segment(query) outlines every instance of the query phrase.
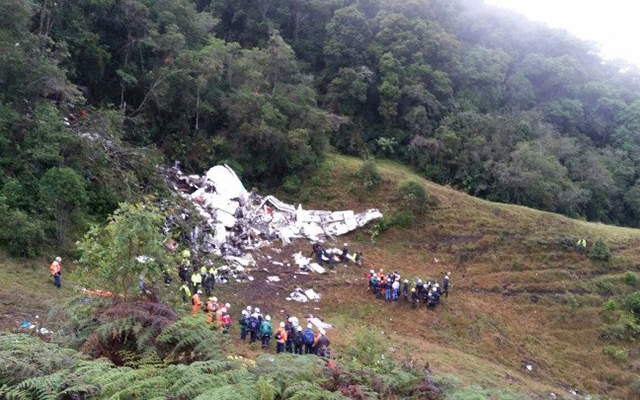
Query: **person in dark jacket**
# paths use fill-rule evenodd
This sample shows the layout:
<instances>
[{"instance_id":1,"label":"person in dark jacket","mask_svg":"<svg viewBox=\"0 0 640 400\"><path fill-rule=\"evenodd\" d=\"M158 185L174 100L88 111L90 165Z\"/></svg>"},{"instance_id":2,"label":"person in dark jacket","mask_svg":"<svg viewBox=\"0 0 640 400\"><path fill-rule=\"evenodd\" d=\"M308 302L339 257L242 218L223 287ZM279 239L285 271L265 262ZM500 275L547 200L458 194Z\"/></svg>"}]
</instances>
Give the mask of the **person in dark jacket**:
<instances>
[{"instance_id":1,"label":"person in dark jacket","mask_svg":"<svg viewBox=\"0 0 640 400\"><path fill-rule=\"evenodd\" d=\"M296 329L295 335L293 339L294 349L294 353L299 355L303 355L304 339L302 326L298 326Z\"/></svg>"},{"instance_id":2,"label":"person in dark jacket","mask_svg":"<svg viewBox=\"0 0 640 400\"><path fill-rule=\"evenodd\" d=\"M326 332L320 328L318 337L315 339L314 346L316 354L321 357L329 357L330 353L329 352L329 347L330 343L326 336Z\"/></svg>"},{"instance_id":3,"label":"person in dark jacket","mask_svg":"<svg viewBox=\"0 0 640 400\"><path fill-rule=\"evenodd\" d=\"M324 252L324 250L320 244L318 243L314 243L312 247L312 251L310 255L310 257L314 255L315 253L317 263L321 266L323 265L323 261L322 257Z\"/></svg>"}]
</instances>

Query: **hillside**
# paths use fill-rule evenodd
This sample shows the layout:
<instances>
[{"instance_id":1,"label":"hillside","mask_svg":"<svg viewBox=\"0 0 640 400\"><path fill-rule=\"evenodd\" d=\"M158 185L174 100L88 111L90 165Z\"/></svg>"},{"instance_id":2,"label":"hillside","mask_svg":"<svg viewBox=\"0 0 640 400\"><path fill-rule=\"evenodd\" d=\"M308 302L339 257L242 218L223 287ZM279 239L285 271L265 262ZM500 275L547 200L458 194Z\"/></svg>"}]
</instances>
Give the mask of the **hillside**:
<instances>
[{"instance_id":1,"label":"hillside","mask_svg":"<svg viewBox=\"0 0 640 400\"><path fill-rule=\"evenodd\" d=\"M640 240L640 231L579 221L522 207L492 203L422 180L406 168L390 162L376 163L383 178L381 186L373 191L364 190L357 175L361 160L333 155L314 178L304 182L298 195L308 208L337 209L379 207L389 218L398 207L397 187L408 180L417 180L428 190L430 210L410 228L389 227L372 241L371 226L329 243L340 247L343 241L365 253L364 268L336 266L335 274L300 276L303 281L294 282L289 277L278 285L265 284L262 278L248 284L218 285L216 295L233 303L235 321L246 304L263 307L279 321L284 310L299 316L318 314L338 327L329 333L339 362L348 362L354 342L373 338L378 350L400 361L418 366L428 362L448 398L548 398L550 392L561 398L573 398L569 391L610 399L637 398L637 374L640 369L640 355L632 340L622 334L615 340L617 313L605 311L605 303L612 298L621 310L624 296L638 289L638 283L629 277L638 272L640 262L634 249ZM63 291L57 292L49 284L45 261L22 264L7 258L2 261L1 310L3 330L15 330L20 321L46 315L48 306L64 304L77 286L77 274L64 272ZM452 294L432 312L423 306L414 311L405 302L389 303L375 299L366 290L365 272L381 268L400 271L402 278L441 278L445 270L452 273ZM586 238L590 248L599 236L611 247L612 259L607 262L595 261L571 248L578 238ZM299 284L323 294L320 303L294 304L283 299ZM261 353L258 349L234 342L235 353L253 358ZM310 252L310 246L300 240L284 247L284 255L297 251ZM288 269L270 266L269 273L287 277ZM168 300L181 309L174 296L178 285L175 278ZM66 262L66 271L73 271L72 262ZM260 263L254 275L261 278L261 267Z\"/></svg>"}]
</instances>

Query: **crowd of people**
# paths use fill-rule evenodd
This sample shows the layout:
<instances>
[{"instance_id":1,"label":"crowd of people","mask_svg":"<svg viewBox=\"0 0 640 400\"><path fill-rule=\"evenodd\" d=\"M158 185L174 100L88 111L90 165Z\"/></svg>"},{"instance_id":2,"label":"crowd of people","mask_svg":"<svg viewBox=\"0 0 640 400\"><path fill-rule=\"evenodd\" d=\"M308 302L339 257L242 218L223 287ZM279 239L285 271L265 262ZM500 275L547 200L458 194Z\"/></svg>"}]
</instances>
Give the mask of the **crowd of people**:
<instances>
[{"instance_id":1,"label":"crowd of people","mask_svg":"<svg viewBox=\"0 0 640 400\"><path fill-rule=\"evenodd\" d=\"M440 302L442 296L448 297L450 285L450 271L443 275L442 287L436 280L429 280L415 279L411 282L407 279L401 282L401 276L397 270L389 274L385 274L384 270L382 268L377 272L371 269L367 275L368 288L376 298L383 299L386 301L398 301L401 295L405 302L409 302L413 308L417 308L421 303L426 305L427 308L432 309L436 307Z\"/></svg>"},{"instance_id":2,"label":"crowd of people","mask_svg":"<svg viewBox=\"0 0 640 400\"><path fill-rule=\"evenodd\" d=\"M327 337L325 329L319 328L314 332L314 326L309 322L304 330L297 317L288 315L285 321L279 322L278 327L274 330L270 315L263 316L259 308L252 309L252 306L247 306L245 310L242 310L242 316L240 320L240 338L243 342L249 338L249 343L255 343L260 340L262 348L268 351L270 347L271 339L275 339L276 343L276 353L286 352L300 355L305 354L314 354L324 357L330 357L330 343Z\"/></svg>"}]
</instances>

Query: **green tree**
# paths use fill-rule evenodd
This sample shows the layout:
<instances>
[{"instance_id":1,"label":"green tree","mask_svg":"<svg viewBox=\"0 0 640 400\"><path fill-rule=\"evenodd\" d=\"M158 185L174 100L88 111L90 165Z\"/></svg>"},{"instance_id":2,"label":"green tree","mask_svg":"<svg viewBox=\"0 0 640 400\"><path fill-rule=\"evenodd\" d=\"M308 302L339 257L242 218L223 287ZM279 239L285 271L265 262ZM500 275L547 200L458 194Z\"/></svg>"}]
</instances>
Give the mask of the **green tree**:
<instances>
[{"instance_id":1,"label":"green tree","mask_svg":"<svg viewBox=\"0 0 640 400\"><path fill-rule=\"evenodd\" d=\"M163 217L159 210L153 205L140 203L135 204L121 203L119 207L113 214L105 226L93 226L77 244L78 249L81 255L80 263L89 275L91 282L122 296L126 299L131 295L131 291L138 283L138 276L142 274L151 279L162 271L160 266L164 261L166 256L163 244L165 237L161 229Z\"/></svg>"},{"instance_id":2,"label":"green tree","mask_svg":"<svg viewBox=\"0 0 640 400\"><path fill-rule=\"evenodd\" d=\"M86 190L86 184L82 177L72 169L64 167L54 167L46 171L39 183L39 195L42 207L52 215L55 221L55 227L56 237L58 244L63 244L68 237L70 223L81 221L88 198Z\"/></svg>"}]
</instances>

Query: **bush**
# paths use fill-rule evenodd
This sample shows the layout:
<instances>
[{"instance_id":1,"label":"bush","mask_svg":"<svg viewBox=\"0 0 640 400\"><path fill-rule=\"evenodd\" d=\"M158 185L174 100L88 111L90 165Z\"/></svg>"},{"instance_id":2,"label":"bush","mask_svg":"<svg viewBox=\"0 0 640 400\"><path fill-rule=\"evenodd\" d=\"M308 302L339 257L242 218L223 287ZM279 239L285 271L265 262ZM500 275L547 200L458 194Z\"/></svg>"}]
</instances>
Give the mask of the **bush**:
<instances>
[{"instance_id":1,"label":"bush","mask_svg":"<svg viewBox=\"0 0 640 400\"><path fill-rule=\"evenodd\" d=\"M410 181L403 184L399 189L400 201L405 209L419 215L424 214L427 208L427 193L423 185L415 181Z\"/></svg>"},{"instance_id":2,"label":"bush","mask_svg":"<svg viewBox=\"0 0 640 400\"><path fill-rule=\"evenodd\" d=\"M625 299L625 306L638 318L640 318L640 291L629 294Z\"/></svg>"},{"instance_id":3,"label":"bush","mask_svg":"<svg viewBox=\"0 0 640 400\"><path fill-rule=\"evenodd\" d=\"M589 256L594 260L607 261L610 259L611 255L610 250L606 244L601 238L597 238L594 244Z\"/></svg>"},{"instance_id":4,"label":"bush","mask_svg":"<svg viewBox=\"0 0 640 400\"><path fill-rule=\"evenodd\" d=\"M615 361L620 362L624 362L628 360L628 351L625 349L620 349L613 347L615 346L607 345L609 346L605 346L602 350L603 353L612 357Z\"/></svg>"},{"instance_id":5,"label":"bush","mask_svg":"<svg viewBox=\"0 0 640 400\"><path fill-rule=\"evenodd\" d=\"M23 212L18 210L12 210L1 218L0 239L3 247L13 256L26 257L34 257L40 254L46 238L41 221L34 217L30 216Z\"/></svg>"},{"instance_id":6,"label":"bush","mask_svg":"<svg viewBox=\"0 0 640 400\"><path fill-rule=\"evenodd\" d=\"M416 219L414 214L410 212L405 210L399 211L394 211L390 219L390 224L397 227L404 228L409 228L412 226Z\"/></svg>"},{"instance_id":7,"label":"bush","mask_svg":"<svg viewBox=\"0 0 640 400\"><path fill-rule=\"evenodd\" d=\"M632 271L627 271L624 275L624 279L625 283L631 286L636 286L638 282L638 274Z\"/></svg>"},{"instance_id":8,"label":"bush","mask_svg":"<svg viewBox=\"0 0 640 400\"><path fill-rule=\"evenodd\" d=\"M382 183L382 176L379 171L377 167L373 161L366 161L360 168L357 173L358 178L360 178L362 183L363 188L367 190L373 190L379 187Z\"/></svg>"}]
</instances>

